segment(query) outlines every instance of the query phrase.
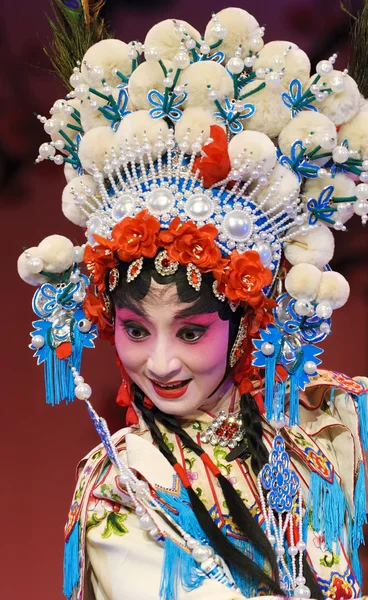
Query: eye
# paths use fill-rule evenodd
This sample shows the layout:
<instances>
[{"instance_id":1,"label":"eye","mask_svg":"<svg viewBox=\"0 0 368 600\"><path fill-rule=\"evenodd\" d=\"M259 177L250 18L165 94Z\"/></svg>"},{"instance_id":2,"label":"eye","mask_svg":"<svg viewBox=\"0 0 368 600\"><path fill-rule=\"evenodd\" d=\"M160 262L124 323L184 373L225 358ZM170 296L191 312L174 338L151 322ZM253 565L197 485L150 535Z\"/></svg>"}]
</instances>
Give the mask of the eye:
<instances>
[{"instance_id":1,"label":"eye","mask_svg":"<svg viewBox=\"0 0 368 600\"><path fill-rule=\"evenodd\" d=\"M137 323L131 322L129 322L125 321L127 322L122 322L122 324L128 336L132 339L136 341L138 341L142 340L150 335L148 331L141 325Z\"/></svg>"},{"instance_id":2,"label":"eye","mask_svg":"<svg viewBox=\"0 0 368 600\"><path fill-rule=\"evenodd\" d=\"M188 343L194 343L198 341L204 334L208 328L203 327L193 326L188 326L178 330L177 337Z\"/></svg>"}]
</instances>

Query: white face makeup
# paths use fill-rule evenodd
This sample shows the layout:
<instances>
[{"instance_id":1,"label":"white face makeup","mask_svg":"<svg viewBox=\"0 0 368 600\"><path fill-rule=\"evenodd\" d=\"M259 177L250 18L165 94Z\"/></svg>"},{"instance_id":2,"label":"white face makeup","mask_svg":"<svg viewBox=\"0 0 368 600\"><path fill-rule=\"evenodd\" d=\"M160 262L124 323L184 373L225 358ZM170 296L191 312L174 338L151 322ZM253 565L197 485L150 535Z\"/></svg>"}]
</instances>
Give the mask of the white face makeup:
<instances>
[{"instance_id":1,"label":"white face makeup","mask_svg":"<svg viewBox=\"0 0 368 600\"><path fill-rule=\"evenodd\" d=\"M191 304L181 303L177 295L175 284L161 286L153 281L150 291L135 311L125 308L116 308L115 341L118 354L130 378L161 411L178 416L185 416L202 406L214 404L228 386L227 381L213 394L223 379L226 370L229 328L229 321L222 321L217 313L209 313L184 316Z\"/></svg>"}]
</instances>

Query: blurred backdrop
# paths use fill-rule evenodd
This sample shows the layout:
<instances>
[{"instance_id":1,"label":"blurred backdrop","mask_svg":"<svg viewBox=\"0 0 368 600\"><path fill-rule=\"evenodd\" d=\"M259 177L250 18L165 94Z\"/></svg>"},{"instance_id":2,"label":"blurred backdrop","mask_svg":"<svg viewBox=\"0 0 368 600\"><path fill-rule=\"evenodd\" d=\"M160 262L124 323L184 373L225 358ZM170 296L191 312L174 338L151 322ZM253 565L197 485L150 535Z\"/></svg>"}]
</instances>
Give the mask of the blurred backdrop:
<instances>
[{"instance_id":1,"label":"blurred backdrop","mask_svg":"<svg viewBox=\"0 0 368 600\"><path fill-rule=\"evenodd\" d=\"M2 279L3 322L1 420L1 436L3 455L1 502L1 598L36 600L61 600L63 528L74 486L74 474L77 463L98 441L83 405L53 408L45 405L42 368L37 369L31 351L27 348L33 314L31 308L32 288L17 279L16 260L23 247L37 245L47 234L58 233L70 237L76 244L84 242L81 230L66 221L61 212L61 194L64 183L62 169L46 162L37 166L33 164L39 145L47 139L33 112L46 115L53 102L65 93L61 83L48 71L49 67L43 48L50 34L46 16L51 13L47 0L4 0L0 23L1 78L0 91L0 125L1 242L4 272ZM342 371L352 376L368 374L368 291L367 238L358 218L349 221L349 232L337 232L337 251L332 266L346 277L351 285L350 303L334 314L332 338L325 343L324 367ZM278 39L294 41L310 55L313 64L336 51L340 52L336 68L343 69L349 62L349 17L342 11L338 0L239 0L237 5L251 12L266 29L265 41ZM148 29L157 21L167 18L185 19L202 32L212 13L228 6L224 0L203 0L199 2L179 0L108 0L103 13L118 38L127 42L133 39L143 40ZM97 410L108 420L113 431L123 426L123 415L114 403L119 383L113 349L103 342L97 342L97 350L85 350L83 374L93 388L93 401ZM349 3L352 13L360 9L363 0Z\"/></svg>"}]
</instances>

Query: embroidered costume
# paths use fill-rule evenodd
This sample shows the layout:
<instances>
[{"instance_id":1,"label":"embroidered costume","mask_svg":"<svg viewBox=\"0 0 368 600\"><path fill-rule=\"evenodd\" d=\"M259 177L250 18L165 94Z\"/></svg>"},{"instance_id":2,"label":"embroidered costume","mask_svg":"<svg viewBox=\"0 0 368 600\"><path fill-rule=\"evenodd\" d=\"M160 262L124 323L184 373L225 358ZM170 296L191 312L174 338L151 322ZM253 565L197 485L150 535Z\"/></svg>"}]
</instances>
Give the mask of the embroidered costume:
<instances>
[{"instance_id":1,"label":"embroidered costume","mask_svg":"<svg viewBox=\"0 0 368 600\"><path fill-rule=\"evenodd\" d=\"M229 566L206 529L206 516L197 521L195 507L200 499L221 533L222 544L231 543L254 567L287 596L311 597L305 574L311 569L324 596L336 600L360 597L362 576L358 557L366 511L363 451L368 449L366 380L320 370L321 343L331 332L331 313L345 304L350 293L347 280L328 266L334 251L333 230L346 230L345 223L355 214L368 222L368 134L367 103L350 73L335 69L337 54L319 62L313 75L307 55L293 43L278 41L263 43L264 30L247 11L231 7L213 15L203 36L185 21L166 20L152 27L143 44L110 39L96 9L77 3L76 9L57 4L58 26L54 50L67 43L69 60L56 66L71 90L50 109L50 118L38 116L51 140L41 145L36 163L48 159L63 166L67 182L62 199L63 215L84 229L87 242L79 247L63 236L52 235L22 253L18 262L19 275L37 288L32 305L37 316L29 345L44 368L47 402L53 405L83 399L103 443L83 460L65 532L64 592L68 600L179 599L187 595L195 600L213 597L226 600L270 594L270 589ZM189 286L200 294L204 278L212 277L212 295L239 317L237 333L229 352L227 377L237 386L220 400L212 416L203 410L183 419L180 436L165 415L155 424L170 453L167 457L147 426L147 409L155 420L158 414L148 397L137 407L125 371L117 402L126 407L128 428L112 435L89 401L93 391L80 374L83 349L93 347L96 335L114 341L114 294L121 283L121 264L126 264L125 282L132 285L151 261L158 275L169 278L184 268ZM258 473L253 472L250 445L239 399L247 394L262 416L263 440L270 457ZM241 499L265 536L257 548L242 534L228 505ZM72 51L76 22L85 39L96 42L80 56ZM271 560L267 560L264 545L273 547ZM228 483L239 493L233 500ZM77 62L70 73L70 58Z\"/></svg>"}]
</instances>

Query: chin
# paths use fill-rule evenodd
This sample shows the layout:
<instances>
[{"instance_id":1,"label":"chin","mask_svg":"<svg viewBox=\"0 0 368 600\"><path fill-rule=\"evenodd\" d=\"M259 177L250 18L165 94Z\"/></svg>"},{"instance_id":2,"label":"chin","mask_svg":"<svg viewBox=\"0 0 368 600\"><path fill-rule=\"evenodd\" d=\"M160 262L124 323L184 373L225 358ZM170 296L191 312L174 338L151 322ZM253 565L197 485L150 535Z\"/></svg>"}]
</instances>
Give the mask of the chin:
<instances>
[{"instance_id":1,"label":"chin","mask_svg":"<svg viewBox=\"0 0 368 600\"><path fill-rule=\"evenodd\" d=\"M183 417L188 416L198 409L203 403L202 399L198 403L198 398L194 401L195 400L185 399L186 398L174 399L154 398L150 397L155 406L164 413L169 414L176 416Z\"/></svg>"}]
</instances>

